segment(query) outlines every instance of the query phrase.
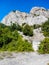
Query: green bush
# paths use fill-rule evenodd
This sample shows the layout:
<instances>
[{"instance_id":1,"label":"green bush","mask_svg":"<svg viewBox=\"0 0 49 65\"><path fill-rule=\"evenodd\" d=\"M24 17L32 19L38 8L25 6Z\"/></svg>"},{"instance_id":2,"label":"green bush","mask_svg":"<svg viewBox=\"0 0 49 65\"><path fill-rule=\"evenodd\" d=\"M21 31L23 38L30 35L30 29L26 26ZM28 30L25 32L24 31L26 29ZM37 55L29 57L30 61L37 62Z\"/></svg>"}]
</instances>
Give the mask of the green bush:
<instances>
[{"instance_id":1,"label":"green bush","mask_svg":"<svg viewBox=\"0 0 49 65\"><path fill-rule=\"evenodd\" d=\"M27 24L23 27L23 34L27 36L33 36L33 28Z\"/></svg>"},{"instance_id":2,"label":"green bush","mask_svg":"<svg viewBox=\"0 0 49 65\"><path fill-rule=\"evenodd\" d=\"M45 53L49 54L49 38L46 38L42 41L41 42L39 46L38 52L42 54L46 54Z\"/></svg>"},{"instance_id":3,"label":"green bush","mask_svg":"<svg viewBox=\"0 0 49 65\"><path fill-rule=\"evenodd\" d=\"M29 52L34 51L32 47L32 44L27 41L23 40L21 37L21 35L16 42L16 40L11 41L9 44L5 45L0 49L3 51L10 51L23 52Z\"/></svg>"},{"instance_id":4,"label":"green bush","mask_svg":"<svg viewBox=\"0 0 49 65\"><path fill-rule=\"evenodd\" d=\"M8 51L12 51L21 52L28 52L33 51L31 43L21 40L17 41L15 41L14 40L6 46L6 48ZM3 47L3 49L4 49L4 48Z\"/></svg>"},{"instance_id":5,"label":"green bush","mask_svg":"<svg viewBox=\"0 0 49 65\"><path fill-rule=\"evenodd\" d=\"M9 26L10 30L13 31L15 30L22 31L22 28L19 24L11 23L11 26Z\"/></svg>"},{"instance_id":6,"label":"green bush","mask_svg":"<svg viewBox=\"0 0 49 65\"><path fill-rule=\"evenodd\" d=\"M0 27L0 51L17 51L17 52L24 52L25 51L29 52L29 51L33 51L32 44L25 40L22 37L18 32L17 30L20 30L20 27L18 28L15 24L12 25L12 27L10 26L10 27L8 26L3 27L2 26ZM15 26L14 26L15 25ZM13 29L13 30L12 29ZM12 31L11 30L12 30Z\"/></svg>"},{"instance_id":7,"label":"green bush","mask_svg":"<svg viewBox=\"0 0 49 65\"><path fill-rule=\"evenodd\" d=\"M7 26L2 23L0 23L0 27L3 28L4 28L6 27Z\"/></svg>"},{"instance_id":8,"label":"green bush","mask_svg":"<svg viewBox=\"0 0 49 65\"><path fill-rule=\"evenodd\" d=\"M46 22L42 24L41 28L44 35L44 36L49 37L49 20L47 21Z\"/></svg>"},{"instance_id":9,"label":"green bush","mask_svg":"<svg viewBox=\"0 0 49 65\"><path fill-rule=\"evenodd\" d=\"M42 26L38 24L34 24L33 27L35 29L40 28Z\"/></svg>"}]
</instances>

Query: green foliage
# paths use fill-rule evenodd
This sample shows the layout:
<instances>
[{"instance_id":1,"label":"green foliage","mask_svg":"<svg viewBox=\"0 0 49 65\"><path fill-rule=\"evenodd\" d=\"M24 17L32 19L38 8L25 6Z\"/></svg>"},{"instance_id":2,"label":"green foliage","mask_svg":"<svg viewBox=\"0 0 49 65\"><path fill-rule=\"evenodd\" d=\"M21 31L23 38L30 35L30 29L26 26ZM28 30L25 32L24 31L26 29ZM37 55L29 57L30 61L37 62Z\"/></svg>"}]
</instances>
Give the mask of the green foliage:
<instances>
[{"instance_id":1,"label":"green foliage","mask_svg":"<svg viewBox=\"0 0 49 65\"><path fill-rule=\"evenodd\" d=\"M49 53L49 38L46 38L42 41L41 42L39 46L38 52L42 54Z\"/></svg>"},{"instance_id":2,"label":"green foliage","mask_svg":"<svg viewBox=\"0 0 49 65\"><path fill-rule=\"evenodd\" d=\"M25 52L23 51L28 52L33 51L31 43L27 42L24 40L17 39L19 40L16 41L14 40L11 42L6 46L2 47L2 50L6 51L4 50L12 51L21 52Z\"/></svg>"},{"instance_id":3,"label":"green foliage","mask_svg":"<svg viewBox=\"0 0 49 65\"><path fill-rule=\"evenodd\" d=\"M3 30L2 28L2 33L0 35L0 47L2 47L4 45L9 43L12 39L13 38L8 37L9 33L9 32L8 28L4 28Z\"/></svg>"},{"instance_id":4,"label":"green foliage","mask_svg":"<svg viewBox=\"0 0 49 65\"><path fill-rule=\"evenodd\" d=\"M43 23L41 28L43 33L44 33L44 36L49 37L49 20L47 21L44 23Z\"/></svg>"},{"instance_id":5,"label":"green foliage","mask_svg":"<svg viewBox=\"0 0 49 65\"><path fill-rule=\"evenodd\" d=\"M26 23L23 23L22 26L26 25Z\"/></svg>"},{"instance_id":6,"label":"green foliage","mask_svg":"<svg viewBox=\"0 0 49 65\"><path fill-rule=\"evenodd\" d=\"M18 26L14 24L10 25L12 26L8 26L2 27L2 24L0 27L0 51L14 51L21 52L28 51L26 52L33 51L32 44L22 38L22 37L18 32L17 30L20 30L19 24Z\"/></svg>"},{"instance_id":7,"label":"green foliage","mask_svg":"<svg viewBox=\"0 0 49 65\"><path fill-rule=\"evenodd\" d=\"M22 25L21 27L18 23L17 25L17 28L16 29L20 31L22 31Z\"/></svg>"},{"instance_id":8,"label":"green foliage","mask_svg":"<svg viewBox=\"0 0 49 65\"><path fill-rule=\"evenodd\" d=\"M1 28L5 28L7 26L5 25L1 23L0 22L0 26Z\"/></svg>"},{"instance_id":9,"label":"green foliage","mask_svg":"<svg viewBox=\"0 0 49 65\"><path fill-rule=\"evenodd\" d=\"M42 26L38 24L34 24L33 27L35 29L39 28L40 27Z\"/></svg>"},{"instance_id":10,"label":"green foliage","mask_svg":"<svg viewBox=\"0 0 49 65\"><path fill-rule=\"evenodd\" d=\"M27 24L23 27L23 34L29 36L33 36L33 28Z\"/></svg>"},{"instance_id":11,"label":"green foliage","mask_svg":"<svg viewBox=\"0 0 49 65\"><path fill-rule=\"evenodd\" d=\"M17 30L22 31L22 28L19 24L11 23L11 27L10 25L9 27L11 31Z\"/></svg>"}]
</instances>

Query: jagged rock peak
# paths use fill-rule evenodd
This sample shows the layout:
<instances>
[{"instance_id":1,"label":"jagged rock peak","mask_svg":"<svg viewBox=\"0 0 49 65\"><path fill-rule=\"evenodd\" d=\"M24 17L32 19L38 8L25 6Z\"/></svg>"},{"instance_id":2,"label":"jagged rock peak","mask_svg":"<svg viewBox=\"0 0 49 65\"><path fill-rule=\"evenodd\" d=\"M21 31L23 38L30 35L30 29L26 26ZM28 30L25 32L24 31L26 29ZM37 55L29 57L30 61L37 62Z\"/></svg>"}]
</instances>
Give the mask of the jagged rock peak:
<instances>
[{"instance_id":1,"label":"jagged rock peak","mask_svg":"<svg viewBox=\"0 0 49 65\"><path fill-rule=\"evenodd\" d=\"M36 16L42 15L48 18L49 18L49 11L47 10L43 7L33 7L30 12L32 14Z\"/></svg>"},{"instance_id":2,"label":"jagged rock peak","mask_svg":"<svg viewBox=\"0 0 49 65\"><path fill-rule=\"evenodd\" d=\"M30 12L31 13L33 13L35 11L39 11L40 10L45 11L47 10L43 7L33 7Z\"/></svg>"},{"instance_id":3,"label":"jagged rock peak","mask_svg":"<svg viewBox=\"0 0 49 65\"><path fill-rule=\"evenodd\" d=\"M38 24L42 24L44 22L48 20L49 16L49 10L48 12L45 8L41 7L35 7L31 9L30 13L21 12L17 10L14 10L4 17L2 21L1 22L7 25L10 25L11 20L13 24L14 23L18 23L19 25L23 25L21 24L26 23L30 25Z\"/></svg>"}]
</instances>

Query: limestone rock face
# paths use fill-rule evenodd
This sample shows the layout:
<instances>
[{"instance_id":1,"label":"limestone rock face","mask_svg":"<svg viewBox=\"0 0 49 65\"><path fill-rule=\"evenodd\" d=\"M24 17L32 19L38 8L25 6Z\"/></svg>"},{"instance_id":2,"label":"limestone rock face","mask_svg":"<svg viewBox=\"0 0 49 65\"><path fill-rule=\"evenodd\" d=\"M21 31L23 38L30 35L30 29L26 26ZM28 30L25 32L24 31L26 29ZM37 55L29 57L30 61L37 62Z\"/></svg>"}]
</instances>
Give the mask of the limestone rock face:
<instances>
[{"instance_id":1,"label":"limestone rock face","mask_svg":"<svg viewBox=\"0 0 49 65\"><path fill-rule=\"evenodd\" d=\"M9 13L9 14L5 16L1 22L7 25L11 25L11 21L13 23L18 23L19 25L23 25L21 24L26 23L30 25L39 24L41 24L48 20L49 16L49 10L44 9L46 8L40 7L35 7L31 9L30 13L28 13L17 11L13 11Z\"/></svg>"},{"instance_id":2,"label":"limestone rock face","mask_svg":"<svg viewBox=\"0 0 49 65\"><path fill-rule=\"evenodd\" d=\"M23 22L24 24L25 18L26 15L27 17L27 14L19 11L14 11L16 12L13 11L11 12L3 18L2 23L7 24L5 25L10 25L12 21L12 23L17 23L21 25Z\"/></svg>"},{"instance_id":3,"label":"limestone rock face","mask_svg":"<svg viewBox=\"0 0 49 65\"><path fill-rule=\"evenodd\" d=\"M48 18L49 18L49 11L42 7L35 7L31 9L30 13L35 15L36 16L42 15Z\"/></svg>"}]
</instances>

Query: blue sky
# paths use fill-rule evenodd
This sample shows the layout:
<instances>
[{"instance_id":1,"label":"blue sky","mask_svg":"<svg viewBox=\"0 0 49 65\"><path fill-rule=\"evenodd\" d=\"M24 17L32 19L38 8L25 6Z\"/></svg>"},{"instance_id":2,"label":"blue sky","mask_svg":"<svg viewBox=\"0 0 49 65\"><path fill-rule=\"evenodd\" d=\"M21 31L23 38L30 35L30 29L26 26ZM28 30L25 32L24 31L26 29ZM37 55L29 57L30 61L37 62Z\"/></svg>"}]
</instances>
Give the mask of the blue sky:
<instances>
[{"instance_id":1,"label":"blue sky","mask_svg":"<svg viewBox=\"0 0 49 65\"><path fill-rule=\"evenodd\" d=\"M0 21L1 21L3 17L9 13L10 11L15 10L19 10L25 12L29 13L28 12L32 9L30 8L37 6L42 7L46 7L44 8L49 9L49 0L0 0Z\"/></svg>"}]
</instances>

